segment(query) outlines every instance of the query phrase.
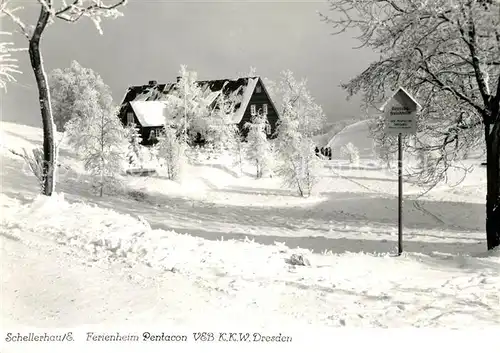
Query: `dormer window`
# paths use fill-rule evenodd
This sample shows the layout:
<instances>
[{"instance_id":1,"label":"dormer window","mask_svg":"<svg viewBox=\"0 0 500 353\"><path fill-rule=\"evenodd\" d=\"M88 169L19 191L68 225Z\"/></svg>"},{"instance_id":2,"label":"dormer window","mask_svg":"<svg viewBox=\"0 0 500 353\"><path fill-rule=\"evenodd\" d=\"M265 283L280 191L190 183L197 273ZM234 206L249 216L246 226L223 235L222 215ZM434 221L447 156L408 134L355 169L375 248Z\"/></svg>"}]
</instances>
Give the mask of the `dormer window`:
<instances>
[{"instance_id":1,"label":"dormer window","mask_svg":"<svg viewBox=\"0 0 500 353\"><path fill-rule=\"evenodd\" d=\"M259 84L256 88L256 93L261 93L262 92L262 88Z\"/></svg>"}]
</instances>

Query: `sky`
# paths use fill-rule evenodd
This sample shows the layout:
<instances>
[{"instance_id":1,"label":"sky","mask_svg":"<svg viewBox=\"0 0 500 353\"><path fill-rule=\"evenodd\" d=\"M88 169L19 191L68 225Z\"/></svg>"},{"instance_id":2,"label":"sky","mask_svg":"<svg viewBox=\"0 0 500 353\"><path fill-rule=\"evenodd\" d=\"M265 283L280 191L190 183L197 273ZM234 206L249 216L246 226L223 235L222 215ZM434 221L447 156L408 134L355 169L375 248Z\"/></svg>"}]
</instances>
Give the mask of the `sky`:
<instances>
[{"instance_id":1,"label":"sky","mask_svg":"<svg viewBox=\"0 0 500 353\"><path fill-rule=\"evenodd\" d=\"M100 35L91 22L85 19L73 24L57 21L46 29L41 45L47 73L56 68L69 67L72 60L99 73L106 84L110 86L117 105L121 102L128 86L144 84L153 79L160 83L174 81L182 64L187 65L189 70L196 71L200 80L217 79L236 76L249 71L250 67L256 68L258 75L277 81L282 70L291 70L297 78L307 78L309 89L316 100L323 108L329 121L336 121L361 115L358 99L347 101L345 92L339 86L366 68L375 58L375 54L366 50L354 49L359 43L353 38L354 33L333 36L331 27L321 21L317 11L328 14L328 2L308 0L299 1L283 0L279 1L139 0L130 0L122 10L124 16L114 20L104 18L102 26L104 34ZM37 91L27 52L16 53L23 74L17 77L18 82L8 86L8 91L0 93L1 119L33 126L41 126ZM35 23L39 8L36 0L14 0L12 4L24 6L24 11L17 13L25 23ZM12 39L19 46L27 46L27 39L15 34ZM2 31L15 29L8 19L2 19Z\"/></svg>"}]
</instances>

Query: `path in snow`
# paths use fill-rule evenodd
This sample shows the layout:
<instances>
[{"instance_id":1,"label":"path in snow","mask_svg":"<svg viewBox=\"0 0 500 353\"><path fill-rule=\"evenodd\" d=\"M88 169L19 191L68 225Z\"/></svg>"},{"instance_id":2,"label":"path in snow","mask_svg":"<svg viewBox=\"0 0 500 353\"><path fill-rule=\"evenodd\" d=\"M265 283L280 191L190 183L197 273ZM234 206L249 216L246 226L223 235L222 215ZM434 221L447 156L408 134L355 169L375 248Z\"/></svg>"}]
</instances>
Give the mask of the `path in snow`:
<instances>
[{"instance_id":1,"label":"path in snow","mask_svg":"<svg viewBox=\"0 0 500 353\"><path fill-rule=\"evenodd\" d=\"M253 189L254 194L246 195L250 191L237 187L210 190L203 198L192 199L153 192L146 193L143 201L137 201L128 196L100 198L92 195L82 176L70 170L60 174L58 189L66 194L68 200L90 202L128 214L141 215L154 227L190 234L208 239L244 239L248 237L264 244L272 244L276 241L285 242L288 246L307 248L317 252L328 250L338 253L347 252L391 252L395 250L397 236L396 217L397 201L384 195L341 192L329 193L327 201L299 206L286 206L287 198L277 190L264 190ZM405 250L410 252L431 253L435 251L450 253L475 253L483 251L485 244L481 228L484 215L484 206L480 204L439 201L420 201L426 210L420 210L407 200L405 207ZM27 172L21 173L23 161L8 156L2 156L2 192L8 196L29 200L37 194L35 179ZM224 198L243 200L247 197L247 205L224 205ZM157 183L157 178L150 178L142 183ZM262 206L258 201L264 201L267 206Z\"/></svg>"}]
</instances>

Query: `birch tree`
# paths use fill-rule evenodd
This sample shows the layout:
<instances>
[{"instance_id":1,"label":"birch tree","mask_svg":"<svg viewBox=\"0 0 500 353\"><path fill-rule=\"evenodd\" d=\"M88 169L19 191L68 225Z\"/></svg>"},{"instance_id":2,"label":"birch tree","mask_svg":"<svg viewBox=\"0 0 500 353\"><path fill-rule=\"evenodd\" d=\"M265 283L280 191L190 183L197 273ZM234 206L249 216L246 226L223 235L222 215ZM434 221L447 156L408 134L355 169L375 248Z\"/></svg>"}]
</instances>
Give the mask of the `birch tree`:
<instances>
[{"instance_id":1,"label":"birch tree","mask_svg":"<svg viewBox=\"0 0 500 353\"><path fill-rule=\"evenodd\" d=\"M317 180L316 174L317 168L317 158L314 151L315 146L313 142L310 138L304 138L298 129L299 120L288 115L281 115L278 130L278 136L277 140L279 161L277 166L276 173L283 181L284 186L296 188L298 194L302 197L310 196L313 188Z\"/></svg>"},{"instance_id":2,"label":"birch tree","mask_svg":"<svg viewBox=\"0 0 500 353\"><path fill-rule=\"evenodd\" d=\"M309 196L316 181L317 165L313 136L322 129L326 119L320 106L315 102L307 88L305 80L297 81L291 71L283 71L278 91L282 94L282 104L277 133L277 147L279 159L277 173L283 180L286 187L296 187L300 196Z\"/></svg>"},{"instance_id":3,"label":"birch tree","mask_svg":"<svg viewBox=\"0 0 500 353\"><path fill-rule=\"evenodd\" d=\"M476 146L479 140L485 146L487 165L486 236L488 250L500 246L500 36L500 2L496 0L397 0L383 0L375 2L371 0L328 0L332 14L321 16L338 33L353 30L359 32L360 47L369 48L380 54L380 58L358 75L343 85L349 96L361 94L366 108L378 107L387 99L388 93L402 86L415 96L423 107L419 114L417 140L404 145L409 152L420 151L439 155L432 164L432 173L427 169L421 176L422 182L430 188L446 178L447 171L456 167L467 151ZM383 124L381 124L378 136L383 135Z\"/></svg>"},{"instance_id":4,"label":"birch tree","mask_svg":"<svg viewBox=\"0 0 500 353\"><path fill-rule=\"evenodd\" d=\"M92 187L102 198L105 192L110 193L116 191L120 184L118 176L122 169L123 153L122 149L126 138L125 130L117 116L118 109L112 105L108 105L104 110L99 103L99 92L89 89L83 93L81 97L75 101L75 109L72 118L67 124L68 141L83 162L85 170L91 175Z\"/></svg>"},{"instance_id":5,"label":"birch tree","mask_svg":"<svg viewBox=\"0 0 500 353\"><path fill-rule=\"evenodd\" d=\"M186 162L185 155L185 151L186 145L183 140L183 135L179 136L176 129L166 124L164 130L159 137L159 143L154 147L157 149L159 158L163 159L163 165L166 170L168 179L177 181L180 179L182 170Z\"/></svg>"},{"instance_id":6,"label":"birch tree","mask_svg":"<svg viewBox=\"0 0 500 353\"><path fill-rule=\"evenodd\" d=\"M76 22L83 18L88 18L94 23L98 31L102 34L101 22L103 18L117 18L123 14L117 8L126 4L126 0L115 0L108 4L101 0L60 0L37 0L34 5L39 7L39 17L33 25L26 24L17 14L23 7L13 5L14 1L6 0L0 0L0 7L2 14L9 17L28 41L28 50L31 64L37 84L39 105L42 119L43 137L43 155L44 159L43 172L44 181L43 186L43 194L51 196L55 190L56 179L57 153L54 139L56 130L53 118L48 82L41 51L40 44L46 29L50 24L56 21L62 21L70 23Z\"/></svg>"}]
</instances>

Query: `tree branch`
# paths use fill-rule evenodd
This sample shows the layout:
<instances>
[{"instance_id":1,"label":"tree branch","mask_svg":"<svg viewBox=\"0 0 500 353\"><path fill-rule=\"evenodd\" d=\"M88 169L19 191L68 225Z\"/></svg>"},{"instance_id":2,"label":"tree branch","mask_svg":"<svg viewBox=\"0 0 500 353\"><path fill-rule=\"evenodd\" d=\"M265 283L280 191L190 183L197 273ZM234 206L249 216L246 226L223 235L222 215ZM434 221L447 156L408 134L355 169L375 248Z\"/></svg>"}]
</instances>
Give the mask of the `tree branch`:
<instances>
[{"instance_id":1,"label":"tree branch","mask_svg":"<svg viewBox=\"0 0 500 353\"><path fill-rule=\"evenodd\" d=\"M19 28L22 34L29 40L30 40L31 36L28 30L26 25L16 16L14 14L15 11L22 9L22 7L20 7L10 10L6 8L6 6L8 2L7 1L5 2L0 4L0 13L3 13L9 17Z\"/></svg>"},{"instance_id":2,"label":"tree branch","mask_svg":"<svg viewBox=\"0 0 500 353\"><path fill-rule=\"evenodd\" d=\"M455 88L448 85L441 81L437 75L430 69L427 61L424 54L420 48L416 48L422 57L423 65L424 66L420 65L420 68L424 70L431 77L433 81L428 79L424 78L423 79L432 84L437 84L441 88L450 92L458 97L463 101L475 108L483 117L486 113L483 107L474 102L471 98L460 92L455 89Z\"/></svg>"}]
</instances>

